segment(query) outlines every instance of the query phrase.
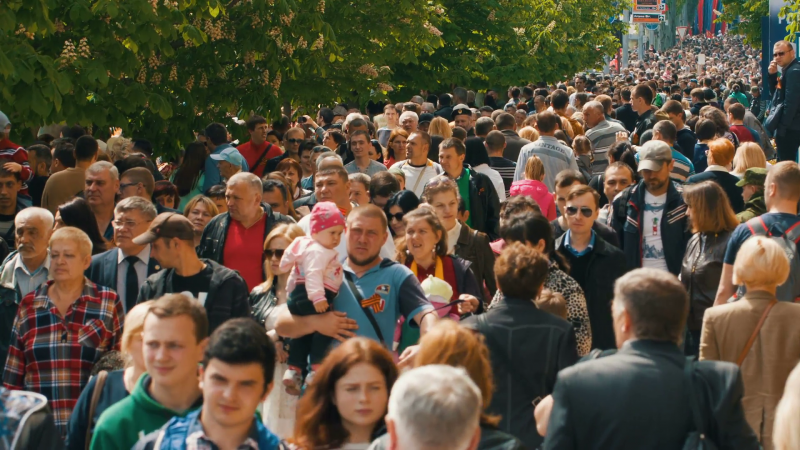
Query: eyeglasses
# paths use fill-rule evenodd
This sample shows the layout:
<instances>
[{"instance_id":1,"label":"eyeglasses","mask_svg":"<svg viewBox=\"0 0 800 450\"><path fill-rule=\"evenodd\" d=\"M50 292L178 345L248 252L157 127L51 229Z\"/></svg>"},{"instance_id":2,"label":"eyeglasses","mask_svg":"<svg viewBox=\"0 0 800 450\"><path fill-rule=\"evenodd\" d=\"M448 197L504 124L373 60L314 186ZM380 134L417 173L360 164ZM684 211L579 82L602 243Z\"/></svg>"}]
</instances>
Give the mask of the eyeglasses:
<instances>
[{"instance_id":1,"label":"eyeglasses","mask_svg":"<svg viewBox=\"0 0 800 450\"><path fill-rule=\"evenodd\" d=\"M399 222L401 222L403 218L405 213L400 212L402 213L391 214L387 214L387 218L390 220L393 218Z\"/></svg>"},{"instance_id":2,"label":"eyeglasses","mask_svg":"<svg viewBox=\"0 0 800 450\"><path fill-rule=\"evenodd\" d=\"M274 255L276 258L280 259L284 256L285 249L276 249L274 250L270 249L266 249L268 250L264 250L264 253L265 259L272 259Z\"/></svg>"},{"instance_id":3,"label":"eyeglasses","mask_svg":"<svg viewBox=\"0 0 800 450\"><path fill-rule=\"evenodd\" d=\"M773 58L780 57L781 57L787 53L788 52L776 52L774 53L773 54Z\"/></svg>"},{"instance_id":4,"label":"eyeglasses","mask_svg":"<svg viewBox=\"0 0 800 450\"><path fill-rule=\"evenodd\" d=\"M130 187L138 185L140 183L121 183L119 189L122 190L128 187Z\"/></svg>"},{"instance_id":5,"label":"eyeglasses","mask_svg":"<svg viewBox=\"0 0 800 450\"><path fill-rule=\"evenodd\" d=\"M594 212L591 208L587 207L580 207L580 212L584 217L588 218L592 216ZM572 206L567 206L566 209L566 214L569 216L574 216L579 212L579 208Z\"/></svg>"},{"instance_id":6,"label":"eyeglasses","mask_svg":"<svg viewBox=\"0 0 800 450\"><path fill-rule=\"evenodd\" d=\"M303 139L286 139L287 143L294 144L299 144L303 142Z\"/></svg>"}]
</instances>

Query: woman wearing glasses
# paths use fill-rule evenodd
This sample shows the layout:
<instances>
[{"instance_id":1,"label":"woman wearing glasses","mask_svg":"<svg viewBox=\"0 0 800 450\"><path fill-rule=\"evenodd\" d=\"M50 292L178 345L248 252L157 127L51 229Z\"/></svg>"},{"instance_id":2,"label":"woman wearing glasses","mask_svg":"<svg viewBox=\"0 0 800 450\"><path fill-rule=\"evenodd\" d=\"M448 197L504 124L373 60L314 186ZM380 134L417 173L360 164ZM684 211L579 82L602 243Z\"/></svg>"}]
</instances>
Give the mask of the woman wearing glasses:
<instances>
[{"instance_id":1,"label":"woman wearing glasses","mask_svg":"<svg viewBox=\"0 0 800 450\"><path fill-rule=\"evenodd\" d=\"M280 271L280 261L285 250L294 239L304 235L302 229L295 224L283 224L274 228L265 239L264 248L264 262L265 282L255 287L250 294L250 302L253 318L265 327L267 333L276 345L278 361L275 368L275 377L280 380L288 368L287 361L288 354L284 349L283 339L274 330L275 320L279 312L286 307L287 294L286 288L290 272ZM287 394L284 389L273 389L264 404L263 416L265 424L275 433L282 438L291 437L294 429L295 413L298 397Z\"/></svg>"},{"instance_id":2,"label":"woman wearing glasses","mask_svg":"<svg viewBox=\"0 0 800 450\"><path fill-rule=\"evenodd\" d=\"M415 209L419 206L420 202L416 195L412 191L402 190L393 195L389 200L384 207L384 211L387 217L392 235L395 240L405 236L405 226L403 222L403 218L405 214Z\"/></svg>"},{"instance_id":3,"label":"woman wearing glasses","mask_svg":"<svg viewBox=\"0 0 800 450\"><path fill-rule=\"evenodd\" d=\"M452 295L443 301L450 302L458 300L464 301L447 308L443 308L438 311L440 316L457 317L477 310L482 296L475 276L470 269L470 263L459 258L447 254L447 233L432 207L425 205L421 206L405 215L403 219L405 226L405 237L398 241L398 261L410 268L421 283L431 276L447 282L452 290ZM420 336L419 329L411 327L404 321L400 336L396 336L397 351L400 355L408 346L416 344Z\"/></svg>"}]
</instances>

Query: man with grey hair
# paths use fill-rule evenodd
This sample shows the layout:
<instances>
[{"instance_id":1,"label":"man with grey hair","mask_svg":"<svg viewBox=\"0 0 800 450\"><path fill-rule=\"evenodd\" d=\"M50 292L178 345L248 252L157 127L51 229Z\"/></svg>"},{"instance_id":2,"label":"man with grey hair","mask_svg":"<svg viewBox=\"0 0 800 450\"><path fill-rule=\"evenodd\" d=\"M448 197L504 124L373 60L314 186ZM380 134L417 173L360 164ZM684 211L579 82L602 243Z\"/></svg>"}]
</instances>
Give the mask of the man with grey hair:
<instances>
[{"instance_id":1,"label":"man with grey hair","mask_svg":"<svg viewBox=\"0 0 800 450\"><path fill-rule=\"evenodd\" d=\"M316 161L316 173L331 167L344 167L342 157L330 150L320 153ZM312 208L317 202L316 194L312 192L312 194L294 201L293 204L296 213L300 215L301 217L310 214ZM316 176L312 177L312 183L314 178Z\"/></svg>"},{"instance_id":2,"label":"man with grey hair","mask_svg":"<svg viewBox=\"0 0 800 450\"><path fill-rule=\"evenodd\" d=\"M759 449L757 438L745 419L742 405L743 385L739 368L731 363L710 361L688 362L681 349L689 307L688 295L678 279L665 271L654 269L637 269L618 279L615 285L612 309L616 342L619 349L615 354L590 360L562 370L558 376L552 397L552 410L549 415L549 423L539 429L546 432L544 449L585 449L682 448L690 432L702 433L719 448ZM698 413L705 423L705 430L697 430L691 417L692 401L696 402Z\"/></svg>"},{"instance_id":3,"label":"man with grey hair","mask_svg":"<svg viewBox=\"0 0 800 450\"><path fill-rule=\"evenodd\" d=\"M426 365L409 371L403 374L394 385L389 399L386 420L390 450L476 450L480 439L480 417L483 405L481 392L464 369L445 365Z\"/></svg>"},{"instance_id":4,"label":"man with grey hair","mask_svg":"<svg viewBox=\"0 0 800 450\"><path fill-rule=\"evenodd\" d=\"M277 223L292 223L293 219L272 211L271 207L262 200L263 187L261 178L249 172L240 172L231 177L227 182L225 195L228 211L218 215L209 222L204 230L198 250L198 257L212 260L229 268L238 271L247 284L248 292L264 281L262 243Z\"/></svg>"},{"instance_id":5,"label":"man with grey hair","mask_svg":"<svg viewBox=\"0 0 800 450\"><path fill-rule=\"evenodd\" d=\"M150 198L134 196L121 200L114 209L113 236L116 247L92 257L92 263L86 271L86 275L92 282L115 290L126 312L130 311L136 304L139 288L148 276L161 269L159 263L150 257L150 245L138 245L132 241L138 235L145 232L158 213Z\"/></svg>"},{"instance_id":6,"label":"man with grey hair","mask_svg":"<svg viewBox=\"0 0 800 450\"><path fill-rule=\"evenodd\" d=\"M616 141L616 134L621 131L626 131L624 126L617 123L606 120L603 104L597 101L589 101L583 107L582 112L586 130L585 133L587 138L591 141L594 152L594 160L592 164L592 172L594 175L603 173L608 165L608 160L607 153L609 149Z\"/></svg>"},{"instance_id":7,"label":"man with grey hair","mask_svg":"<svg viewBox=\"0 0 800 450\"><path fill-rule=\"evenodd\" d=\"M50 260L48 246L54 223L54 217L48 210L37 207L30 207L20 211L14 219L17 250L11 253L0 266L0 356L4 361L7 355L10 337L19 304L24 297L50 278L49 272Z\"/></svg>"},{"instance_id":8,"label":"man with grey hair","mask_svg":"<svg viewBox=\"0 0 800 450\"><path fill-rule=\"evenodd\" d=\"M84 196L95 217L98 224L98 228L105 239L110 240L114 237L114 228L111 223L114 218L114 210L115 198L120 186L118 169L112 164L106 161L99 161L94 163L85 170L85 177Z\"/></svg>"},{"instance_id":9,"label":"man with grey hair","mask_svg":"<svg viewBox=\"0 0 800 450\"><path fill-rule=\"evenodd\" d=\"M400 127L406 131L409 135L417 131L419 121L419 117L416 112L410 111L404 111L400 116L399 121Z\"/></svg>"}]
</instances>

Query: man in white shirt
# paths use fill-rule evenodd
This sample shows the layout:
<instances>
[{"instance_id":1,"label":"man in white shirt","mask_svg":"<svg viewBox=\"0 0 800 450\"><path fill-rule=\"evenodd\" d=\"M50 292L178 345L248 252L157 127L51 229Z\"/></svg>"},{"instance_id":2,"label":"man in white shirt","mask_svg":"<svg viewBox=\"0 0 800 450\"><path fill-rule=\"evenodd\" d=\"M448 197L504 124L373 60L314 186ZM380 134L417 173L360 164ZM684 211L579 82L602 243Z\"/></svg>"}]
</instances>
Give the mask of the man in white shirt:
<instances>
[{"instance_id":1,"label":"man in white shirt","mask_svg":"<svg viewBox=\"0 0 800 450\"><path fill-rule=\"evenodd\" d=\"M442 168L439 164L428 159L428 154L431 143L430 135L423 131L417 131L410 134L406 144L407 156L407 160L397 162L391 168L399 168L405 173L405 183L406 189L414 192L417 197L421 197L424 188L428 181L443 172Z\"/></svg>"}]
</instances>

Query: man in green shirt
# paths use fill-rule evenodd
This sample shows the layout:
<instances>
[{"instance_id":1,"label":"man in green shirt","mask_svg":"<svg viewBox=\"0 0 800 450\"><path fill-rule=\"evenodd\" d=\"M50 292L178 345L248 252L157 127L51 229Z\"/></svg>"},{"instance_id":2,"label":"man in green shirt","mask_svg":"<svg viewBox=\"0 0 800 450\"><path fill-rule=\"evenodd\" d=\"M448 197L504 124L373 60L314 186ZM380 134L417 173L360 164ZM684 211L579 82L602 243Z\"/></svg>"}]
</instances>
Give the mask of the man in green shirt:
<instances>
[{"instance_id":1,"label":"man in green shirt","mask_svg":"<svg viewBox=\"0 0 800 450\"><path fill-rule=\"evenodd\" d=\"M455 138L447 138L439 145L439 162L446 175L457 182L459 190L459 195L464 201L469 212L467 223L469 227L485 233L493 240L499 239L499 197L489 177L465 165L466 148L463 142Z\"/></svg>"},{"instance_id":2,"label":"man in green shirt","mask_svg":"<svg viewBox=\"0 0 800 450\"><path fill-rule=\"evenodd\" d=\"M208 340L208 320L205 310L199 302L183 294L168 294L154 301L145 318L142 336L142 349L147 372L140 377L130 396L118 402L102 413L95 427L91 443L90 450L130 450L141 437L160 428L175 416L182 417L202 406L202 395L198 381L198 366L203 360L204 350Z\"/></svg>"}]
</instances>

